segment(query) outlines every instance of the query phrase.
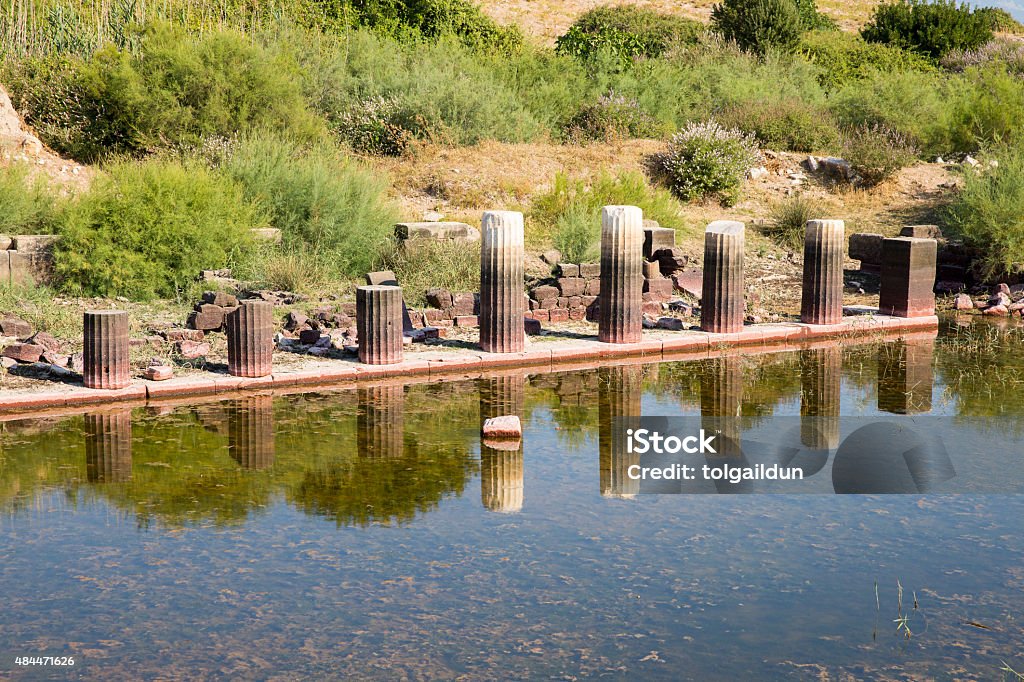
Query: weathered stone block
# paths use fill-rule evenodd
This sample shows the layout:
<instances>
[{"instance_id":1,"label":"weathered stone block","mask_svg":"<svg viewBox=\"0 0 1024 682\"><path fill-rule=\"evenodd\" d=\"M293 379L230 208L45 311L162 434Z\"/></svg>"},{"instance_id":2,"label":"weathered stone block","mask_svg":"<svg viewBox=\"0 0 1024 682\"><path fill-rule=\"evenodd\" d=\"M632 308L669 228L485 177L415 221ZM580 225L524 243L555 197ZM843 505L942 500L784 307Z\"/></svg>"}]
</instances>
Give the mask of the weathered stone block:
<instances>
[{"instance_id":1,"label":"weathered stone block","mask_svg":"<svg viewBox=\"0 0 1024 682\"><path fill-rule=\"evenodd\" d=\"M533 299L539 301L543 301L556 298L559 296L560 292L558 288L550 285L543 285L534 288L531 293Z\"/></svg>"},{"instance_id":2,"label":"weathered stone block","mask_svg":"<svg viewBox=\"0 0 1024 682\"><path fill-rule=\"evenodd\" d=\"M673 293L673 281L664 277L659 279L645 279L643 289L645 293L650 293L653 298L660 300L667 300L671 298Z\"/></svg>"},{"instance_id":3,"label":"weathered stone block","mask_svg":"<svg viewBox=\"0 0 1024 682\"><path fill-rule=\"evenodd\" d=\"M20 362L29 363L38 362L45 350L42 346L24 343L10 344L2 350L2 355Z\"/></svg>"},{"instance_id":4,"label":"weathered stone block","mask_svg":"<svg viewBox=\"0 0 1024 682\"><path fill-rule=\"evenodd\" d=\"M397 277L393 271L378 271L374 272L366 273L365 278L366 284L371 285L398 286Z\"/></svg>"},{"instance_id":5,"label":"weathered stone block","mask_svg":"<svg viewBox=\"0 0 1024 682\"><path fill-rule=\"evenodd\" d=\"M941 228L936 225L910 225L901 227L900 236L905 237L909 237L931 239L939 240L943 238L943 234Z\"/></svg>"},{"instance_id":6,"label":"weathered stone block","mask_svg":"<svg viewBox=\"0 0 1024 682\"><path fill-rule=\"evenodd\" d=\"M601 275L601 269L600 264L580 264L580 276L586 279L599 279Z\"/></svg>"},{"instance_id":7,"label":"weathered stone block","mask_svg":"<svg viewBox=\"0 0 1024 682\"><path fill-rule=\"evenodd\" d=\"M0 320L0 335L22 339L27 338L32 335L32 326L27 322L19 318L4 318Z\"/></svg>"},{"instance_id":8,"label":"weathered stone block","mask_svg":"<svg viewBox=\"0 0 1024 682\"><path fill-rule=\"evenodd\" d=\"M876 267L880 265L882 261L882 245L884 236L880 234L866 233L854 233L849 236L849 258L861 261L861 266L863 270L865 265Z\"/></svg>"},{"instance_id":9,"label":"weathered stone block","mask_svg":"<svg viewBox=\"0 0 1024 682\"><path fill-rule=\"evenodd\" d=\"M524 318L524 331L526 335L537 335L541 333L542 329L541 321L533 318Z\"/></svg>"},{"instance_id":10,"label":"weathered stone block","mask_svg":"<svg viewBox=\"0 0 1024 682\"><path fill-rule=\"evenodd\" d=\"M580 266L577 264L559 263L556 269L557 275L560 278L575 278L580 276Z\"/></svg>"},{"instance_id":11,"label":"weathered stone block","mask_svg":"<svg viewBox=\"0 0 1024 682\"><path fill-rule=\"evenodd\" d=\"M643 257L646 259L652 258L654 253L663 249L670 249L675 246L675 230L670 228L652 227L644 227Z\"/></svg>"},{"instance_id":12,"label":"weathered stone block","mask_svg":"<svg viewBox=\"0 0 1024 682\"><path fill-rule=\"evenodd\" d=\"M187 326L190 328L205 331L218 331L223 329L225 320L226 311L222 307L210 304L201 304L196 306L194 311L190 315L187 321Z\"/></svg>"},{"instance_id":13,"label":"weathered stone block","mask_svg":"<svg viewBox=\"0 0 1024 682\"><path fill-rule=\"evenodd\" d=\"M398 239L407 242L414 242L420 240L449 241L464 242L480 242L480 232L467 224L456 222L408 222L395 224L395 234Z\"/></svg>"},{"instance_id":14,"label":"weathered stone block","mask_svg":"<svg viewBox=\"0 0 1024 682\"><path fill-rule=\"evenodd\" d=\"M472 315L478 312L477 296L473 293L457 293L453 295L453 311L454 315Z\"/></svg>"},{"instance_id":15,"label":"weathered stone block","mask_svg":"<svg viewBox=\"0 0 1024 682\"><path fill-rule=\"evenodd\" d=\"M879 313L901 317L917 317L934 315L935 303L933 289L935 282L937 245L935 240L904 237L884 239L881 273Z\"/></svg>"},{"instance_id":16,"label":"weathered stone block","mask_svg":"<svg viewBox=\"0 0 1024 682\"><path fill-rule=\"evenodd\" d=\"M236 296L220 291L207 291L202 294L203 303L225 308L233 307L238 305L238 300Z\"/></svg>"},{"instance_id":17,"label":"weathered stone block","mask_svg":"<svg viewBox=\"0 0 1024 682\"><path fill-rule=\"evenodd\" d=\"M454 299L452 293L446 289L438 288L430 288L425 293L425 297L428 305L434 308L441 309L451 308L454 304Z\"/></svg>"},{"instance_id":18,"label":"weathered stone block","mask_svg":"<svg viewBox=\"0 0 1024 682\"><path fill-rule=\"evenodd\" d=\"M560 295L566 297L583 295L585 290L585 284L586 280L576 277L565 277L557 279L557 285Z\"/></svg>"},{"instance_id":19,"label":"weathered stone block","mask_svg":"<svg viewBox=\"0 0 1024 682\"><path fill-rule=\"evenodd\" d=\"M549 321L553 323L568 322L569 320L569 311L566 309L556 309L558 308L548 311Z\"/></svg>"}]
</instances>

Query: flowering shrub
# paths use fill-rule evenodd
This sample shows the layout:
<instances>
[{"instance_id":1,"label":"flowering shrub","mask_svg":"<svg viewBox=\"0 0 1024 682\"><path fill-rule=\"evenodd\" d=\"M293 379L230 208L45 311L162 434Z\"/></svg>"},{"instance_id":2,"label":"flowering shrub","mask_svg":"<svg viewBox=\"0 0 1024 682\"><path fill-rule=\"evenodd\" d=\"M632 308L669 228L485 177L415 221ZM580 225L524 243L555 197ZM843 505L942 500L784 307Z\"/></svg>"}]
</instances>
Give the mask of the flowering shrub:
<instances>
[{"instance_id":1,"label":"flowering shrub","mask_svg":"<svg viewBox=\"0 0 1024 682\"><path fill-rule=\"evenodd\" d=\"M747 171L760 162L761 156L753 136L737 130L724 128L713 120L700 123L690 123L685 129L674 136L662 158L662 166L668 178L672 191L683 200L691 201L714 195L725 205L731 205L737 201Z\"/></svg>"},{"instance_id":2,"label":"flowering shrub","mask_svg":"<svg viewBox=\"0 0 1024 682\"><path fill-rule=\"evenodd\" d=\"M962 72L972 67L982 67L993 63L1004 64L1009 72L1018 76L1024 75L1024 44L1015 40L1005 40L995 39L978 48L971 50L957 50L948 54L940 60L941 66L951 71Z\"/></svg>"},{"instance_id":3,"label":"flowering shrub","mask_svg":"<svg viewBox=\"0 0 1024 682\"><path fill-rule=\"evenodd\" d=\"M345 141L357 152L385 156L401 156L407 153L410 149L414 136L409 126L405 123L403 113L397 101L393 98L378 96L361 100L339 114L335 128L341 138Z\"/></svg>"},{"instance_id":4,"label":"flowering shrub","mask_svg":"<svg viewBox=\"0 0 1024 682\"><path fill-rule=\"evenodd\" d=\"M607 141L658 136L660 129L659 123L639 106L638 101L611 93L602 96L593 104L584 105L564 126L563 132L567 141L578 144L593 141Z\"/></svg>"}]
</instances>

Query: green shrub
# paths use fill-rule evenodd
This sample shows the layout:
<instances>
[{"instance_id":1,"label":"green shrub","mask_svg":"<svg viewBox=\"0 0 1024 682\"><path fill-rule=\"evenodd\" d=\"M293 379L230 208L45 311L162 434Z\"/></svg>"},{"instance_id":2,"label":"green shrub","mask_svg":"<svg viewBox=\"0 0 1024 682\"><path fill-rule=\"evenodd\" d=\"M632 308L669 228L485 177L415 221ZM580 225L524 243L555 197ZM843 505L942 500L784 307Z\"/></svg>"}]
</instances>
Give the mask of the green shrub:
<instances>
[{"instance_id":1,"label":"green shrub","mask_svg":"<svg viewBox=\"0 0 1024 682\"><path fill-rule=\"evenodd\" d=\"M863 185L874 186L891 177L916 160L918 151L904 135L880 124L869 126L861 126L847 131L844 136L843 145L843 156L849 163Z\"/></svg>"},{"instance_id":2,"label":"green shrub","mask_svg":"<svg viewBox=\"0 0 1024 682\"><path fill-rule=\"evenodd\" d=\"M50 147L86 163L121 154L137 155L162 149L195 146L206 136L227 136L254 126L287 131L304 139L314 139L322 133L322 123L306 109L294 62L285 55L262 48L240 33L223 31L191 38L165 25L152 25L145 30L137 53L106 46L87 59L53 57L30 60L10 69L14 101L23 115Z\"/></svg>"},{"instance_id":3,"label":"green shrub","mask_svg":"<svg viewBox=\"0 0 1024 682\"><path fill-rule=\"evenodd\" d=\"M458 292L480 291L480 249L458 244L437 243L421 246L414 249L402 249L392 240L379 254L377 267L393 271L403 290L403 295L407 304L414 306L425 306L425 291L432 287L439 287Z\"/></svg>"},{"instance_id":4,"label":"green shrub","mask_svg":"<svg viewBox=\"0 0 1024 682\"><path fill-rule=\"evenodd\" d=\"M344 139L345 118L351 114L354 104L379 97L394 104L386 120L423 139L452 144L472 144L487 139L511 142L536 139L554 131L536 119L524 102L520 90L504 81L505 71L517 68L521 61L531 62L531 57L482 55L447 37L432 43L405 44L364 31L355 31L348 36L347 45L328 43L325 48L301 55L307 95L313 106Z\"/></svg>"},{"instance_id":5,"label":"green shrub","mask_svg":"<svg viewBox=\"0 0 1024 682\"><path fill-rule=\"evenodd\" d=\"M971 50L977 48L992 39L992 18L984 13L973 11L968 3L959 4L954 0L935 0L931 3L920 0L898 0L876 6L871 19L860 32L868 42L883 43L915 51L935 59L939 58L954 50Z\"/></svg>"},{"instance_id":6,"label":"green shrub","mask_svg":"<svg viewBox=\"0 0 1024 682\"><path fill-rule=\"evenodd\" d=\"M823 218L823 209L820 203L802 193L796 193L776 205L772 212L772 219L762 229L763 233L785 247L792 249L799 249L804 242L806 223L810 220Z\"/></svg>"},{"instance_id":7,"label":"green shrub","mask_svg":"<svg viewBox=\"0 0 1024 682\"><path fill-rule=\"evenodd\" d=\"M661 132L661 127L656 120L640 108L638 102L613 93L600 96L595 103L583 106L563 127L563 135L567 141L579 144L594 141L611 141L636 138L657 137Z\"/></svg>"},{"instance_id":8,"label":"green shrub","mask_svg":"<svg viewBox=\"0 0 1024 682\"><path fill-rule=\"evenodd\" d=\"M1024 43L1018 40L997 38L974 50L959 50L948 53L940 62L942 67L950 71L962 73L973 67L986 67L1000 65L1005 66L1008 72L1020 79L1024 74Z\"/></svg>"},{"instance_id":9,"label":"green shrub","mask_svg":"<svg viewBox=\"0 0 1024 682\"><path fill-rule=\"evenodd\" d=\"M657 58L679 46L696 43L706 31L701 23L681 17L631 5L604 5L587 11L576 20L566 33L556 40L556 51L584 60L593 59L601 53L607 53L624 62L642 58Z\"/></svg>"},{"instance_id":10,"label":"green shrub","mask_svg":"<svg viewBox=\"0 0 1024 682\"><path fill-rule=\"evenodd\" d=\"M52 190L41 173L33 179L30 178L28 166L16 162L0 169L0 234L45 234L53 232L60 208Z\"/></svg>"},{"instance_id":11,"label":"green shrub","mask_svg":"<svg viewBox=\"0 0 1024 682\"><path fill-rule=\"evenodd\" d=\"M949 211L949 227L975 254L974 266L983 281L993 281L1005 275L1019 273L1024 269L1024 213L1019 209L1024 203L1024 148L1017 146L998 149L991 155L998 160L998 167L986 169L982 174L970 168L964 171L963 185Z\"/></svg>"},{"instance_id":12,"label":"green shrub","mask_svg":"<svg viewBox=\"0 0 1024 682\"><path fill-rule=\"evenodd\" d=\"M717 196L724 205L732 205L737 201L745 178L746 172L760 162L760 154L753 136L737 130L726 129L714 121L690 124L682 131L673 137L662 159L662 166L673 192L684 201L699 200L709 196Z\"/></svg>"},{"instance_id":13,"label":"green shrub","mask_svg":"<svg viewBox=\"0 0 1024 682\"><path fill-rule=\"evenodd\" d=\"M1024 82L1010 73L1004 65L995 64L988 67L970 69L959 80L958 96L954 101L954 111L951 124L952 147L959 152L972 152L993 144L1010 144L1022 139L1024 135L1020 125L1024 117Z\"/></svg>"},{"instance_id":14,"label":"green shrub","mask_svg":"<svg viewBox=\"0 0 1024 682\"><path fill-rule=\"evenodd\" d=\"M61 224L60 239L54 253L55 272L62 290L77 295L122 296L143 300L158 297L173 297L186 288L202 269L229 267L242 258L251 245L249 229L266 225L264 216L255 204L244 198L240 186L198 164L155 158L139 163L118 162L105 169L105 174L97 178L90 190L71 203Z\"/></svg>"},{"instance_id":15,"label":"green shrub","mask_svg":"<svg viewBox=\"0 0 1024 682\"><path fill-rule=\"evenodd\" d=\"M990 28L995 32L1000 32L1018 34L1024 32L1024 26L1019 22L1006 10L1001 8L987 7L981 7L974 10L975 13L983 16L988 20Z\"/></svg>"},{"instance_id":16,"label":"green shrub","mask_svg":"<svg viewBox=\"0 0 1024 682\"><path fill-rule=\"evenodd\" d=\"M900 133L927 155L948 155L953 149L951 134L960 85L957 81L945 74L910 71L888 73L876 72L869 77L848 83L832 95L828 106L842 128L850 128L879 125Z\"/></svg>"},{"instance_id":17,"label":"green shrub","mask_svg":"<svg viewBox=\"0 0 1024 682\"><path fill-rule=\"evenodd\" d=\"M818 11L816 0L795 0L795 4L800 18L801 24L803 29L809 31L822 31L835 32L839 30L838 24L830 17Z\"/></svg>"},{"instance_id":18,"label":"green shrub","mask_svg":"<svg viewBox=\"0 0 1024 682\"><path fill-rule=\"evenodd\" d=\"M867 77L877 72L916 71L934 71L935 67L930 60L916 53L907 51L898 47L876 43L869 43L858 35L839 32L812 31L805 34L801 40L799 51L805 59L821 69L818 81L826 88L832 90L849 82Z\"/></svg>"},{"instance_id":19,"label":"green shrub","mask_svg":"<svg viewBox=\"0 0 1024 682\"><path fill-rule=\"evenodd\" d=\"M557 173L551 190L533 198L527 223L527 243L534 247L557 245L560 251L564 248L582 258L579 254L593 255L593 248L599 243L601 208L606 205L632 205L641 208L645 218L655 220L664 227L679 229L684 227L679 204L668 191L650 186L642 174L633 171L614 176L603 173L589 183L582 179L572 179L562 173Z\"/></svg>"},{"instance_id":20,"label":"green shrub","mask_svg":"<svg viewBox=\"0 0 1024 682\"><path fill-rule=\"evenodd\" d=\"M340 112L335 128L341 138L356 152L386 156L402 156L410 151L415 133L404 120L399 106L394 98L376 96L354 102L348 110Z\"/></svg>"},{"instance_id":21,"label":"green shrub","mask_svg":"<svg viewBox=\"0 0 1024 682\"><path fill-rule=\"evenodd\" d=\"M316 3L322 11L322 18L332 25L363 25L391 37L414 41L418 38L435 39L444 36L454 36L469 47L511 53L523 46L523 36L516 26L502 26L482 12L480 8L467 0L332 0Z\"/></svg>"},{"instance_id":22,"label":"green shrub","mask_svg":"<svg viewBox=\"0 0 1024 682\"><path fill-rule=\"evenodd\" d=\"M755 136L762 147L777 150L808 152L837 150L839 141L839 130L830 113L823 107L811 105L794 99L775 102L767 101L759 105L738 104L727 107L715 117L726 127L735 128Z\"/></svg>"},{"instance_id":23,"label":"green shrub","mask_svg":"<svg viewBox=\"0 0 1024 682\"><path fill-rule=\"evenodd\" d=\"M355 277L371 270L378 251L387 242L397 218L395 207L386 198L388 179L363 168L325 147L305 148L294 143L265 134L256 134L243 139L228 157L222 168L223 172L240 186L245 197L266 208L271 226L281 229L285 248L292 252L299 252L326 272L336 276Z\"/></svg>"},{"instance_id":24,"label":"green shrub","mask_svg":"<svg viewBox=\"0 0 1024 682\"><path fill-rule=\"evenodd\" d=\"M725 38L738 44L742 49L762 55L771 50L777 50L783 52L793 52L797 46L802 29L801 17L793 0L725 0L713 7L711 19L714 29Z\"/></svg>"}]
</instances>

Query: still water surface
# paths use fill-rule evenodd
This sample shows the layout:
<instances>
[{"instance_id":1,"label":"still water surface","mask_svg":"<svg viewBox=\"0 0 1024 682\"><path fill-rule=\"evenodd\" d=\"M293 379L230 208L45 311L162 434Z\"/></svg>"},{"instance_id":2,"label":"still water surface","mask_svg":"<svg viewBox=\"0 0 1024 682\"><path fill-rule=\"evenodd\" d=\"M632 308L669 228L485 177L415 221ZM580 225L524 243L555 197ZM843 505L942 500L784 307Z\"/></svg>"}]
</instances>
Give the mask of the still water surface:
<instances>
[{"instance_id":1,"label":"still water surface","mask_svg":"<svg viewBox=\"0 0 1024 682\"><path fill-rule=\"evenodd\" d=\"M1023 334L987 327L945 329L937 340L535 375L270 397L176 408L97 411L88 415L6 422L0 432L0 679L158 679L167 678L544 679L1014 679L1003 666L1024 670L1024 541L1021 496L632 495L614 451L603 442L611 418L622 415L868 415L900 413L964 416L1018 415L1024 398ZM491 414L513 412L525 417L524 447L510 452L480 446L480 420ZM15 655L75 655L74 669L18 669Z\"/></svg>"}]
</instances>

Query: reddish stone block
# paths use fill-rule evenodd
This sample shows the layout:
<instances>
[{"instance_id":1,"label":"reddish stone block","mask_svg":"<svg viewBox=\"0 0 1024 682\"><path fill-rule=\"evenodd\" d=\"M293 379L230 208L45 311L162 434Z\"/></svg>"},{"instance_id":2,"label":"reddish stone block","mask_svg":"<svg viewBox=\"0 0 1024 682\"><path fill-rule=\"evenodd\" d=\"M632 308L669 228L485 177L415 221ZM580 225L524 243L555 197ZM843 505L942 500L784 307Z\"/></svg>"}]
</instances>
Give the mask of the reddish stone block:
<instances>
[{"instance_id":1,"label":"reddish stone block","mask_svg":"<svg viewBox=\"0 0 1024 682\"><path fill-rule=\"evenodd\" d=\"M884 315L892 315L898 317L925 317L933 315L935 302L933 290L936 274L937 242L932 239L903 237L883 239L879 312Z\"/></svg>"},{"instance_id":2,"label":"reddish stone block","mask_svg":"<svg viewBox=\"0 0 1024 682\"><path fill-rule=\"evenodd\" d=\"M548 299L557 298L560 292L558 288L548 285L543 285L533 289L531 293L534 300L541 301Z\"/></svg>"},{"instance_id":3,"label":"reddish stone block","mask_svg":"<svg viewBox=\"0 0 1024 682\"><path fill-rule=\"evenodd\" d=\"M661 300L667 300L672 297L673 289L673 284L672 280L665 278L647 279L644 282L643 291L652 294L652 297Z\"/></svg>"},{"instance_id":4,"label":"reddish stone block","mask_svg":"<svg viewBox=\"0 0 1024 682\"><path fill-rule=\"evenodd\" d=\"M226 312L222 307L210 304L201 304L196 306L194 311L190 315L187 322L187 326L193 329L205 331L218 331L223 329Z\"/></svg>"},{"instance_id":5,"label":"reddish stone block","mask_svg":"<svg viewBox=\"0 0 1024 682\"><path fill-rule=\"evenodd\" d=\"M566 297L583 295L585 291L585 286L586 280L578 277L564 277L557 280L557 284L560 295Z\"/></svg>"},{"instance_id":6,"label":"reddish stone block","mask_svg":"<svg viewBox=\"0 0 1024 682\"><path fill-rule=\"evenodd\" d=\"M600 281L599 277L594 279L587 279L584 288L584 295L596 297L600 295Z\"/></svg>"},{"instance_id":7,"label":"reddish stone block","mask_svg":"<svg viewBox=\"0 0 1024 682\"><path fill-rule=\"evenodd\" d=\"M586 316L586 308L579 306L569 307L569 319L573 321L581 321L585 320Z\"/></svg>"},{"instance_id":8,"label":"reddish stone block","mask_svg":"<svg viewBox=\"0 0 1024 682\"><path fill-rule=\"evenodd\" d=\"M663 308L661 303L656 301L646 301L642 303L642 312L649 315L660 316L663 312Z\"/></svg>"},{"instance_id":9,"label":"reddish stone block","mask_svg":"<svg viewBox=\"0 0 1024 682\"><path fill-rule=\"evenodd\" d=\"M591 264L580 264L580 276L585 279L590 280L592 279L599 280L601 273L600 263L593 263Z\"/></svg>"},{"instance_id":10,"label":"reddish stone block","mask_svg":"<svg viewBox=\"0 0 1024 682\"><path fill-rule=\"evenodd\" d=\"M146 369L144 375L146 379L153 381L163 381L171 379L173 376L173 369L169 366L160 365L162 366L151 366Z\"/></svg>"},{"instance_id":11,"label":"reddish stone block","mask_svg":"<svg viewBox=\"0 0 1024 682\"><path fill-rule=\"evenodd\" d=\"M534 310L532 314L534 319L541 322L548 321L550 320L549 311L545 309L540 309L538 310Z\"/></svg>"},{"instance_id":12,"label":"reddish stone block","mask_svg":"<svg viewBox=\"0 0 1024 682\"><path fill-rule=\"evenodd\" d=\"M449 315L443 310L435 309L428 309L423 312L424 322L426 326L436 326L438 322L450 319Z\"/></svg>"},{"instance_id":13,"label":"reddish stone block","mask_svg":"<svg viewBox=\"0 0 1024 682\"><path fill-rule=\"evenodd\" d=\"M478 326L479 323L478 316L474 315L459 315L454 318L454 325L458 327L469 327Z\"/></svg>"},{"instance_id":14,"label":"reddish stone block","mask_svg":"<svg viewBox=\"0 0 1024 682\"><path fill-rule=\"evenodd\" d=\"M561 309L557 308L549 311L549 319L551 323L565 322L569 321L569 311L566 309Z\"/></svg>"},{"instance_id":15,"label":"reddish stone block","mask_svg":"<svg viewBox=\"0 0 1024 682\"><path fill-rule=\"evenodd\" d=\"M8 346L2 351L2 355L20 362L31 363L39 361L45 349L41 346L32 344L13 344Z\"/></svg>"},{"instance_id":16,"label":"reddish stone block","mask_svg":"<svg viewBox=\"0 0 1024 682\"><path fill-rule=\"evenodd\" d=\"M477 312L476 295L472 293L458 293L453 295L453 309L454 313L453 316L475 315Z\"/></svg>"}]
</instances>

